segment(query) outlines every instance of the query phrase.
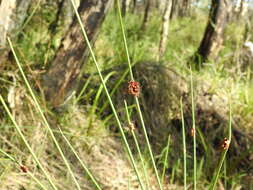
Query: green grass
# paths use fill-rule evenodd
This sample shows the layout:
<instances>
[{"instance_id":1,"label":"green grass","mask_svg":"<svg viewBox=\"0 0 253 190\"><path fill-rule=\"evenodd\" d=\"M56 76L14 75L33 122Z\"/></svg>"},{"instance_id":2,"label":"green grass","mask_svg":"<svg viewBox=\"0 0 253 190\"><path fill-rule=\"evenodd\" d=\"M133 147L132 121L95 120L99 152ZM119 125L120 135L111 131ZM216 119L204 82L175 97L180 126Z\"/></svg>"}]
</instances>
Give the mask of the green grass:
<instances>
[{"instance_id":1,"label":"green grass","mask_svg":"<svg viewBox=\"0 0 253 190\"><path fill-rule=\"evenodd\" d=\"M40 168L46 167L45 172L35 168L30 179L43 189L49 189L48 180L55 189L67 189L72 188L76 177L76 188L83 189L85 184L89 184L94 188L103 189L103 180L92 164L89 158L93 148L104 147L100 142L111 136L117 140L120 135L123 141L121 149L127 152L133 167L125 180L129 189L134 187L133 176L138 179L141 189L151 189L152 184L161 189L174 184L185 189L189 188L198 189L216 189L218 180L229 189L234 189L240 185L247 189L251 187L244 182L247 172L246 168L237 168L241 160L245 160L252 152L252 147L243 147L238 158L234 157L235 148L233 142L229 155L225 149L220 155L214 141L221 141L227 133L227 129L217 130L215 125L208 126L208 117L204 120L199 113L199 108L196 102L205 93L214 95L214 104L220 106L220 113L227 116L229 123L229 141L231 136L232 117L239 118L237 128L246 135L252 131L251 121L253 116L252 81L250 70L234 69L238 64L238 58L242 44L243 27L235 23L229 24L226 30L224 44L218 60L208 62L202 70L189 72L187 61L197 48L202 37L206 21L206 15L201 13L197 16L172 20L170 26L168 45L161 64L168 66L179 73L187 82L188 93L186 99L172 93L171 102L158 102L167 106L169 111L164 113L164 117L146 119L147 111L153 112L153 107L146 107L145 99L149 94L145 86L142 86L141 96L133 98L125 97L124 92L124 85L130 80L139 80L134 73L141 61L156 60L158 49L161 21L158 17L158 13L154 11L146 31L140 31L141 22L140 15L129 13L117 22L118 16L114 12L110 12L103 25L94 48L90 46L91 58L82 72L88 75L88 79L81 85L80 90L71 102L67 111L59 114L54 114L44 106L42 99L39 106L35 99L40 99L39 91L34 95L29 95L20 75L15 73L12 78L6 74L0 74L2 102L7 109L6 102L10 103L10 94L9 85L13 86L23 101L25 105L17 110L11 108L8 113L1 112L3 135L7 140L0 143L1 152L11 158L17 158L14 163L30 163L26 148L32 152L34 158ZM32 71L43 68L47 68L59 44L59 37L48 30L48 26L55 20L55 12L40 5L29 19L15 44L15 49L24 69L23 75L28 76L27 82L33 87ZM32 138L38 123L43 126L47 124L35 110L34 103L42 114L46 113L59 122L62 129L54 128L51 133L42 128L39 132L44 134L43 143L37 148ZM59 135L57 139L63 150L61 154L66 156L73 173L61 164L57 149L48 137L48 133ZM15 168L7 169L3 166L4 170L0 170L0 183L4 184L6 176L12 176L11 171L21 175ZM137 123L134 133L126 134L123 126L125 119L128 123L133 122ZM157 123L155 132L162 136L157 137L147 133L151 122ZM197 129L193 141L189 134L192 127ZM159 118L167 118L166 126L159 122ZM15 127L21 135L22 141L15 134ZM16 70L16 65L8 66L9 71ZM221 171L226 156L225 174ZM121 70L113 68L123 65L127 66ZM171 124L173 120L180 121L178 125ZM51 170L52 179L45 173ZM19 152L24 149L25 154L18 156ZM230 96L231 109L227 109ZM123 115L131 109L126 119ZM119 154L119 149L107 152L115 152ZM226 112L233 109L233 115ZM141 74L145 77L149 77L145 72ZM156 77L151 87L155 87ZM39 165L39 161L43 161L43 166ZM125 98L129 105L124 105ZM25 95L23 99L22 90L17 89L22 89ZM221 97L221 102L215 97ZM211 126L213 131L207 131ZM105 72L108 68L113 71ZM66 172L71 176L65 177ZM162 151L160 159L157 157ZM168 142L168 133L171 138ZM16 121L13 126L11 122Z\"/></svg>"}]
</instances>

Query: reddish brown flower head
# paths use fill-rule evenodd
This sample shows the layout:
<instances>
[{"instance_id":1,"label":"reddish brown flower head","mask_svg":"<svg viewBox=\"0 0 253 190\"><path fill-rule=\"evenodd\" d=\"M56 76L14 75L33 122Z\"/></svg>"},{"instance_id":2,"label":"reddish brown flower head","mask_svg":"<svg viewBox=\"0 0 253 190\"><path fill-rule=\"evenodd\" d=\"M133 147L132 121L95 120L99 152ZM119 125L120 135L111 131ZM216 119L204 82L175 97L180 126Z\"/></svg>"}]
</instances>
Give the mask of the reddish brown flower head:
<instances>
[{"instance_id":1,"label":"reddish brown flower head","mask_svg":"<svg viewBox=\"0 0 253 190\"><path fill-rule=\"evenodd\" d=\"M193 128L192 127L190 133L193 138L196 134L196 130Z\"/></svg>"},{"instance_id":2,"label":"reddish brown flower head","mask_svg":"<svg viewBox=\"0 0 253 190\"><path fill-rule=\"evenodd\" d=\"M229 148L230 143L228 139L226 138L225 137L221 144L221 149L225 150Z\"/></svg>"},{"instance_id":3,"label":"reddish brown flower head","mask_svg":"<svg viewBox=\"0 0 253 190\"><path fill-rule=\"evenodd\" d=\"M27 167L22 165L21 167L20 165L20 168L23 173L27 173L28 172L28 168Z\"/></svg>"},{"instance_id":4,"label":"reddish brown flower head","mask_svg":"<svg viewBox=\"0 0 253 190\"><path fill-rule=\"evenodd\" d=\"M140 86L139 82L134 81L130 81L129 83L128 81L128 93L131 95L135 96L139 96L140 92Z\"/></svg>"}]
</instances>

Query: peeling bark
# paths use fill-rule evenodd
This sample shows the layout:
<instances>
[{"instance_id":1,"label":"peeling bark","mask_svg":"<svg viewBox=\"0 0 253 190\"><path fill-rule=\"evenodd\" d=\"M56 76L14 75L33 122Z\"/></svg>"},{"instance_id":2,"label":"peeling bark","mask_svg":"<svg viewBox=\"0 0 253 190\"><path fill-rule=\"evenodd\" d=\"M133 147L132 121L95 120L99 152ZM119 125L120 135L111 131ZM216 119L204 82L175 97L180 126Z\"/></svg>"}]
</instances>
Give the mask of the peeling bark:
<instances>
[{"instance_id":1,"label":"peeling bark","mask_svg":"<svg viewBox=\"0 0 253 190\"><path fill-rule=\"evenodd\" d=\"M31 2L31 0L2 0L0 3L0 54L0 59L2 63L8 53L7 36L11 37L16 35L18 31L18 30L22 25L25 19L27 14L26 14L28 9Z\"/></svg>"},{"instance_id":2,"label":"peeling bark","mask_svg":"<svg viewBox=\"0 0 253 190\"><path fill-rule=\"evenodd\" d=\"M43 77L42 82L45 94L46 99L51 103L53 107L57 107L61 105L64 101L73 91L77 86L77 80L82 67L87 60L88 56L88 50L83 38L78 21L75 18L61 44L61 45L48 71ZM87 0L81 2L78 10L85 27L88 36L91 41L94 41L97 33L112 1L113 0Z\"/></svg>"}]
</instances>

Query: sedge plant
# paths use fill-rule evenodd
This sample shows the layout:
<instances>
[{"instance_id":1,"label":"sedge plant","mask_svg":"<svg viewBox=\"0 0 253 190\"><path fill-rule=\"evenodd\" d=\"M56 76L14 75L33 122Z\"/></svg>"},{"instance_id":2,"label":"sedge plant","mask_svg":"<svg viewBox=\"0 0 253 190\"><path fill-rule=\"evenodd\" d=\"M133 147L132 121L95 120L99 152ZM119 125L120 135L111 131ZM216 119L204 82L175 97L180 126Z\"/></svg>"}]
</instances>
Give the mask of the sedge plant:
<instances>
[{"instance_id":1,"label":"sedge plant","mask_svg":"<svg viewBox=\"0 0 253 190\"><path fill-rule=\"evenodd\" d=\"M147 133L143 117L140 106L139 101L137 96L135 96L135 102L137 107L137 111L140 118L141 124L143 131L145 139L148 149L151 159L152 163L155 173L156 178L159 186L159 189L162 190L163 189L162 185L158 172L151 147ZM132 81L134 81L134 79L131 62L130 59L126 36L123 22L120 5L120 1L118 0L116 0L117 8L121 29L123 39L125 50L127 57L128 64L131 80Z\"/></svg>"},{"instance_id":2,"label":"sedge plant","mask_svg":"<svg viewBox=\"0 0 253 190\"><path fill-rule=\"evenodd\" d=\"M23 165L16 159L12 156L6 152L4 150L0 149L0 153L1 153L6 156L9 160L18 165L21 170L23 170L23 172L28 174L31 178L33 180L42 188L40 189L47 190L49 189L45 187L35 175L31 172Z\"/></svg>"},{"instance_id":3,"label":"sedge plant","mask_svg":"<svg viewBox=\"0 0 253 190\"><path fill-rule=\"evenodd\" d=\"M149 190L149 186L150 186L148 177L147 170L145 166L144 160L141 152L137 138L134 131L135 126L134 125L131 121L128 109L128 106L126 100L124 100L125 107L127 119L129 127L129 129L131 133L132 137L133 136L136 147L141 161L142 168L144 173L145 179L147 190Z\"/></svg>"},{"instance_id":4,"label":"sedge plant","mask_svg":"<svg viewBox=\"0 0 253 190\"><path fill-rule=\"evenodd\" d=\"M75 184L78 190L81 190L80 184L78 182L71 168L69 163L64 154L53 132L42 110L35 95L27 78L26 77L21 65L16 54L11 41L9 37L8 38L8 42L10 46L12 52L14 56L16 63L28 89L28 90L31 95L33 100L34 100L36 108L37 108L49 133L52 138L54 143L55 143L56 147L60 154Z\"/></svg>"},{"instance_id":5,"label":"sedge plant","mask_svg":"<svg viewBox=\"0 0 253 190\"><path fill-rule=\"evenodd\" d=\"M187 188L187 164L186 155L187 157L186 152L186 143L185 128L184 118L183 105L182 98L181 96L180 103L181 116L182 126L182 132L183 148L183 155L184 171L184 190L188 189Z\"/></svg>"},{"instance_id":6,"label":"sedge plant","mask_svg":"<svg viewBox=\"0 0 253 190\"><path fill-rule=\"evenodd\" d=\"M101 72L101 70L97 62L97 60L94 53L89 40L83 24L74 1L75 0L70 0L74 9L76 16L81 28L82 33L84 37L85 41L87 45L93 61L97 70L100 79L104 89L107 98L109 102L115 118L120 131L120 133L127 151L128 155L130 158L131 163L133 167L139 183L141 188L142 189L144 190L144 186L141 180L140 175L135 162L134 158L127 140L121 123L119 119L118 114L113 103L110 95Z\"/></svg>"},{"instance_id":7,"label":"sedge plant","mask_svg":"<svg viewBox=\"0 0 253 190\"><path fill-rule=\"evenodd\" d=\"M161 180L163 185L164 185L165 175L166 170L168 167L168 162L167 164L168 160L168 156L169 152L170 142L171 139L170 134L168 137L167 144L165 152L165 156L163 162L163 166Z\"/></svg>"},{"instance_id":8,"label":"sedge plant","mask_svg":"<svg viewBox=\"0 0 253 190\"><path fill-rule=\"evenodd\" d=\"M196 147L196 133L195 116L195 109L194 98L193 83L193 79L192 68L190 68L190 79L191 95L192 111L192 128L193 144L193 152L194 166L193 170L194 168L193 175L194 175L193 178L193 189L196 190L197 188L197 164Z\"/></svg>"},{"instance_id":9,"label":"sedge plant","mask_svg":"<svg viewBox=\"0 0 253 190\"><path fill-rule=\"evenodd\" d=\"M30 145L26 139L26 138L18 125L15 120L10 111L3 98L1 94L0 95L0 100L3 106L9 117L14 125L14 126L22 140L27 148L31 154L33 158L33 159L38 166L41 170L47 179L54 190L58 190L53 181L51 177L47 172L43 166L42 165L37 156L34 152Z\"/></svg>"},{"instance_id":10,"label":"sedge plant","mask_svg":"<svg viewBox=\"0 0 253 190\"><path fill-rule=\"evenodd\" d=\"M221 170L226 157L227 152L229 148L230 142L231 144L232 130L232 114L231 101L230 99L229 106L229 116L228 133L228 139L225 138L224 140L221 148L223 149L222 152L218 165L215 175L214 175L212 180L211 183L209 190L214 190L216 186L217 182L219 178L220 172Z\"/></svg>"},{"instance_id":11,"label":"sedge plant","mask_svg":"<svg viewBox=\"0 0 253 190\"><path fill-rule=\"evenodd\" d=\"M76 186L78 190L80 189L81 190L81 188L78 182L75 177L73 172L68 162L68 161L64 155L54 134L53 131L50 126L38 102L26 77L19 61L17 57L11 42L9 38L8 39L9 43L12 51L14 55L15 59L23 78L32 97L36 104L37 109L38 109L49 132L60 154L63 159L66 166L71 175L72 179L73 179ZM65 136L63 136L64 139L70 147L72 151L77 158L83 168L91 179L95 186L100 190L101 188L98 184L94 177L88 169L88 168L81 160L77 153L71 144Z\"/></svg>"}]
</instances>

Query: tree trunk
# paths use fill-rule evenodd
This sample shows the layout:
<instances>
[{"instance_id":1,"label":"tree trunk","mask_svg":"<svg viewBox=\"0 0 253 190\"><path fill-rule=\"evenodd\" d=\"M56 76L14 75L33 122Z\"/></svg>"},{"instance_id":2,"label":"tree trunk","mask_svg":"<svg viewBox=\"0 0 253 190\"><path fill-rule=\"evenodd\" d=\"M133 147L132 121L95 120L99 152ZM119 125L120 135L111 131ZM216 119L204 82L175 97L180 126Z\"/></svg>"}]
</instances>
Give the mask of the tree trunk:
<instances>
[{"instance_id":1,"label":"tree trunk","mask_svg":"<svg viewBox=\"0 0 253 190\"><path fill-rule=\"evenodd\" d=\"M145 30L147 26L149 18L150 12L150 5L151 1L150 3L151 0L146 0L146 5L144 15L143 22L141 28L143 30Z\"/></svg>"},{"instance_id":2,"label":"tree trunk","mask_svg":"<svg viewBox=\"0 0 253 190\"><path fill-rule=\"evenodd\" d=\"M204 35L197 52L194 57L195 62L200 65L201 65L208 59L215 59L217 56L221 48L223 41L223 35L227 20L227 16L228 10L227 11L228 6L226 2L226 0L212 0L212 3L211 7L207 26Z\"/></svg>"},{"instance_id":3,"label":"tree trunk","mask_svg":"<svg viewBox=\"0 0 253 190\"><path fill-rule=\"evenodd\" d=\"M190 11L190 5L191 1L189 0L182 0L180 9L179 10L179 15L182 17L188 16Z\"/></svg>"},{"instance_id":4,"label":"tree trunk","mask_svg":"<svg viewBox=\"0 0 253 190\"><path fill-rule=\"evenodd\" d=\"M125 16L129 9L130 1L131 0L122 0L122 16Z\"/></svg>"},{"instance_id":5,"label":"tree trunk","mask_svg":"<svg viewBox=\"0 0 253 190\"><path fill-rule=\"evenodd\" d=\"M167 0L166 6L163 17L163 26L161 34L161 38L159 48L159 58L162 57L166 49L167 40L168 36L169 26L170 16L172 4L172 0Z\"/></svg>"},{"instance_id":6,"label":"tree trunk","mask_svg":"<svg viewBox=\"0 0 253 190\"><path fill-rule=\"evenodd\" d=\"M61 45L48 71L43 77L42 82L46 99L51 103L53 107L57 107L61 105L68 96L74 91L78 84L77 80L82 67L87 60L88 56L88 50L83 38L78 21L75 18L63 40L62 39ZM97 33L112 1L113 0L86 0L81 2L78 10L88 35L90 41L94 41Z\"/></svg>"},{"instance_id":7,"label":"tree trunk","mask_svg":"<svg viewBox=\"0 0 253 190\"><path fill-rule=\"evenodd\" d=\"M238 12L238 19L240 16L243 17L246 15L247 11L247 2L244 1L246 0L240 0L239 3L240 1Z\"/></svg>"},{"instance_id":8,"label":"tree trunk","mask_svg":"<svg viewBox=\"0 0 253 190\"><path fill-rule=\"evenodd\" d=\"M70 0L58 0L57 4L53 6L55 6L57 10L54 22L51 23L49 27L50 30L53 35L59 30L60 30L64 33L68 30L70 25L73 21L74 12L72 8L72 4L71 4ZM78 4L79 6L79 2L77 2ZM55 0L50 0L53 1Z\"/></svg>"},{"instance_id":9,"label":"tree trunk","mask_svg":"<svg viewBox=\"0 0 253 190\"><path fill-rule=\"evenodd\" d=\"M136 12L137 0L133 0L133 1L132 11L130 12L135 13Z\"/></svg>"},{"instance_id":10,"label":"tree trunk","mask_svg":"<svg viewBox=\"0 0 253 190\"><path fill-rule=\"evenodd\" d=\"M1 0L0 3L0 54L0 61L3 62L7 57L8 52L7 36L11 37L16 35L19 31L19 29L22 25L25 19L27 14L26 14L28 9L31 2L31 0Z\"/></svg>"},{"instance_id":11,"label":"tree trunk","mask_svg":"<svg viewBox=\"0 0 253 190\"><path fill-rule=\"evenodd\" d=\"M177 17L178 15L178 7L179 3L178 0L172 0L172 5L170 17L172 19Z\"/></svg>"}]
</instances>

